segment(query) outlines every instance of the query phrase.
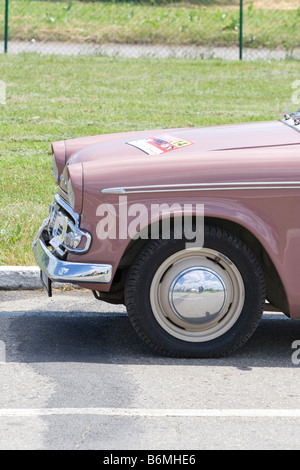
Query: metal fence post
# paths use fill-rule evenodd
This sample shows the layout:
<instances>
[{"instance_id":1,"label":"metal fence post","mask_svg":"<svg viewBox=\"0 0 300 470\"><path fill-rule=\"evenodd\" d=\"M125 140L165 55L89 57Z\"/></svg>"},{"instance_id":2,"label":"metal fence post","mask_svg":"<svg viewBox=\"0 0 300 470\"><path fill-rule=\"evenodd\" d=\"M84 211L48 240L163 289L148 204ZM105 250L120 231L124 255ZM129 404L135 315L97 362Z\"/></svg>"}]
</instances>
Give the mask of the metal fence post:
<instances>
[{"instance_id":1,"label":"metal fence post","mask_svg":"<svg viewBox=\"0 0 300 470\"><path fill-rule=\"evenodd\" d=\"M5 0L5 15L4 38L4 53L8 52L7 51L8 35L8 10L9 0Z\"/></svg>"},{"instance_id":2,"label":"metal fence post","mask_svg":"<svg viewBox=\"0 0 300 470\"><path fill-rule=\"evenodd\" d=\"M240 0L240 16L239 35L239 59L242 60L243 56L243 0Z\"/></svg>"}]
</instances>

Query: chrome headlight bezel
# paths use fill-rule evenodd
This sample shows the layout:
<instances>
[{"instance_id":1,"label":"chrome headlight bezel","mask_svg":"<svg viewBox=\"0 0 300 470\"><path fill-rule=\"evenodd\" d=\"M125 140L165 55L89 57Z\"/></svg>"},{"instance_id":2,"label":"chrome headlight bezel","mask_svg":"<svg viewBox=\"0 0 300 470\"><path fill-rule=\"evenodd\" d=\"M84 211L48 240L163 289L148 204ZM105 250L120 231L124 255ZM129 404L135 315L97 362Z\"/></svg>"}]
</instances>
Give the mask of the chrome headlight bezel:
<instances>
[{"instance_id":1,"label":"chrome headlight bezel","mask_svg":"<svg viewBox=\"0 0 300 470\"><path fill-rule=\"evenodd\" d=\"M59 172L56 161L55 155L53 152L52 157L52 162L51 166L52 174L55 180L56 184L58 184L58 178Z\"/></svg>"},{"instance_id":2,"label":"chrome headlight bezel","mask_svg":"<svg viewBox=\"0 0 300 470\"><path fill-rule=\"evenodd\" d=\"M66 164L66 173L65 180L67 181L67 185L66 190L69 203L72 208L76 213L80 214L82 210L83 200L83 169L81 163L72 164L72 165ZM65 174L65 171L62 173Z\"/></svg>"},{"instance_id":3,"label":"chrome headlight bezel","mask_svg":"<svg viewBox=\"0 0 300 470\"><path fill-rule=\"evenodd\" d=\"M71 180L69 178L67 185L67 191L69 202L73 210L75 209L75 193L73 189Z\"/></svg>"}]
</instances>

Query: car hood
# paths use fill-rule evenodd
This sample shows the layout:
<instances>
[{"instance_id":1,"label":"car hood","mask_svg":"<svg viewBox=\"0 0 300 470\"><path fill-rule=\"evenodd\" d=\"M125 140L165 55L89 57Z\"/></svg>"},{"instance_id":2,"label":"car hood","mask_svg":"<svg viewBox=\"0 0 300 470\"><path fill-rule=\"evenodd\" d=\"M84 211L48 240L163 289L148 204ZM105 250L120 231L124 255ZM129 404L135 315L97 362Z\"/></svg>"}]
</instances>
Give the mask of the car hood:
<instances>
[{"instance_id":1,"label":"car hood","mask_svg":"<svg viewBox=\"0 0 300 470\"><path fill-rule=\"evenodd\" d=\"M199 152L255 148L297 144L300 144L300 134L281 121L263 122L195 128L165 129L111 134L69 140L65 141L65 160L71 164L81 162L99 160L103 162L108 159L112 163L129 157L138 159L159 158L172 160L175 154L185 156L193 155L196 159ZM162 147L158 149L157 154L155 149L147 149L147 141L151 143L153 138L175 142L175 146L171 151ZM176 142L180 144L176 148Z\"/></svg>"},{"instance_id":2,"label":"car hood","mask_svg":"<svg viewBox=\"0 0 300 470\"><path fill-rule=\"evenodd\" d=\"M300 155L300 133L281 121L253 123L196 128L154 130L103 135L70 140L64 142L65 158L69 165L82 163L85 189L91 191L107 188L137 185L192 183L196 181L213 181L272 180L293 179L298 168ZM157 147L149 149L148 144L152 145L155 138ZM175 143L171 150L168 146L168 142Z\"/></svg>"}]
</instances>

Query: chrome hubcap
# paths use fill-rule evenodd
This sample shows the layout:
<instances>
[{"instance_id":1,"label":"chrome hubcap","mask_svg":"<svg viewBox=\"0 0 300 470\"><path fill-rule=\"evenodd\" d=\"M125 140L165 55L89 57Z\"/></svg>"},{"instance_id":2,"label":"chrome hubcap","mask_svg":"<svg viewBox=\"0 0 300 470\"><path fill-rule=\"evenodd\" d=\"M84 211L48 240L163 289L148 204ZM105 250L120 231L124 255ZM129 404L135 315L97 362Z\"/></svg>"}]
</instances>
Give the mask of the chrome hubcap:
<instances>
[{"instance_id":1,"label":"chrome hubcap","mask_svg":"<svg viewBox=\"0 0 300 470\"><path fill-rule=\"evenodd\" d=\"M227 290L223 280L216 271L208 268L203 268L199 266L185 270L176 276L170 287L169 294L170 304L175 314L182 320L192 324L204 324L210 322L220 314L225 303Z\"/></svg>"},{"instance_id":2,"label":"chrome hubcap","mask_svg":"<svg viewBox=\"0 0 300 470\"><path fill-rule=\"evenodd\" d=\"M153 279L150 290L150 302L154 316L163 329L173 336L185 341L195 342L208 341L220 336L230 329L237 320L243 308L245 291L242 278L238 270L230 259L214 250L203 248L192 248L175 253L160 266Z\"/></svg>"}]
</instances>

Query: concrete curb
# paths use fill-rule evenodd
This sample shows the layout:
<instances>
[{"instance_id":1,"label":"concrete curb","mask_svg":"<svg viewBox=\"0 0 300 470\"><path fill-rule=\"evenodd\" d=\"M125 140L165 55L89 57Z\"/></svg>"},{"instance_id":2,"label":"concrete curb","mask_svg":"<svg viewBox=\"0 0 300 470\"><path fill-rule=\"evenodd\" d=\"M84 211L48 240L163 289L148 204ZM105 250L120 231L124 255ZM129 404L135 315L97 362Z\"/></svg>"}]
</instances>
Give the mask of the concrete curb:
<instances>
[{"instance_id":1,"label":"concrete curb","mask_svg":"<svg viewBox=\"0 0 300 470\"><path fill-rule=\"evenodd\" d=\"M155 58L169 58L167 57L190 59L217 59L217 58L239 60L239 47L234 46L230 47L194 46L188 46L184 45L178 46L170 46L134 44L102 44L102 45L66 43L58 42L20 41L8 41L8 53L15 54L26 52L31 52L40 54L75 55L102 55L110 57L138 58L142 57ZM284 60L289 58L300 59L300 48L298 47L292 51L280 50L275 50L264 48L259 49L243 47L243 60ZM3 50L4 42L0 41L1 50Z\"/></svg>"},{"instance_id":2,"label":"concrete curb","mask_svg":"<svg viewBox=\"0 0 300 470\"><path fill-rule=\"evenodd\" d=\"M35 290L43 288L40 278L40 271L39 267L35 266L2 266L0 269L0 290ZM55 288L64 288L71 284L61 283L54 283L53 286Z\"/></svg>"},{"instance_id":3,"label":"concrete curb","mask_svg":"<svg viewBox=\"0 0 300 470\"><path fill-rule=\"evenodd\" d=\"M0 269L0 290L23 290L40 289L43 287L40 278L40 271L38 267L30 266L2 266Z\"/></svg>"}]
</instances>

